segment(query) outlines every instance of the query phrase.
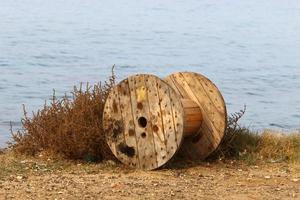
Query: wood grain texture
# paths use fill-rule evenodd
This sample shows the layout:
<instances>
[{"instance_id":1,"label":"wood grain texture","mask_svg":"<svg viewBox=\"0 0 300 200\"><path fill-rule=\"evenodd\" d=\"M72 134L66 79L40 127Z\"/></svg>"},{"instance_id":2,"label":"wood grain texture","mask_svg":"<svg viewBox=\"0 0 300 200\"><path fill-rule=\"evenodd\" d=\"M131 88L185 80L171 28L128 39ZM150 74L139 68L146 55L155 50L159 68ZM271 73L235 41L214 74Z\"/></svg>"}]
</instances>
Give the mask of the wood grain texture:
<instances>
[{"instance_id":1,"label":"wood grain texture","mask_svg":"<svg viewBox=\"0 0 300 200\"><path fill-rule=\"evenodd\" d=\"M181 101L183 106L184 112L184 127L183 134L184 132L184 137L191 136L198 132L198 131L200 128L203 120L202 115L201 109L199 108L198 104L193 101L190 99L182 98Z\"/></svg>"},{"instance_id":2,"label":"wood grain texture","mask_svg":"<svg viewBox=\"0 0 300 200\"><path fill-rule=\"evenodd\" d=\"M204 159L217 148L220 143L225 131L227 122L227 113L225 103L223 98L220 92L216 86L208 79L202 75L196 73L190 72L179 72L170 75L164 79L177 93L177 94L183 98L191 99L193 101L197 103L201 111L203 120L199 132L192 136L184 139L183 144L180 152L185 154L191 158L198 159ZM185 111L190 114L197 111L195 111L192 109ZM192 129L188 130L192 132Z\"/></svg>"},{"instance_id":3,"label":"wood grain texture","mask_svg":"<svg viewBox=\"0 0 300 200\"><path fill-rule=\"evenodd\" d=\"M183 120L184 112L180 98L176 93L175 90L162 80L155 76L151 75L140 74L128 78L122 81L111 90L105 105L103 120L103 124L106 131L107 141L113 153L120 161L129 166L149 170L155 169L163 165L172 158L179 148L183 137Z\"/></svg>"}]
</instances>

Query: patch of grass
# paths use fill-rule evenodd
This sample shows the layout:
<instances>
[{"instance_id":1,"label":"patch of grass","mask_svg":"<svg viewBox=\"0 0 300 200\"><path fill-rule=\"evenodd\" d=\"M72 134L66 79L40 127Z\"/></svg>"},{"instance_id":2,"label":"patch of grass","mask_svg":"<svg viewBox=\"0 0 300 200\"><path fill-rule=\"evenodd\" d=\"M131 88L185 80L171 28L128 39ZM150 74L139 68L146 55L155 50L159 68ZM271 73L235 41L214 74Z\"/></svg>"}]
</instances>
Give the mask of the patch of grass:
<instances>
[{"instance_id":1,"label":"patch of grass","mask_svg":"<svg viewBox=\"0 0 300 200\"><path fill-rule=\"evenodd\" d=\"M115 85L115 75L112 68L112 74L108 81L103 84L99 83L93 86L87 84L84 89L81 83L80 88L74 87L73 93L73 98L65 97L61 99L57 99L54 92L51 104L49 105L45 104L43 108L34 113L32 118L29 118L24 107L24 117L22 120L23 129L17 132L12 134L13 141L9 143L10 148L19 153L30 155L35 155L41 152L47 152L54 155L59 155L65 158L72 159L81 159L89 161L96 161L104 159L112 159L113 156L105 140L105 134L102 125L103 108L110 89Z\"/></svg>"},{"instance_id":2,"label":"patch of grass","mask_svg":"<svg viewBox=\"0 0 300 200\"><path fill-rule=\"evenodd\" d=\"M300 133L293 133L287 134L277 133L273 131L267 130L261 134L259 142L257 149L257 152L261 159L267 160L273 162L278 162L282 161L287 160L294 162L299 162L300 160Z\"/></svg>"},{"instance_id":3,"label":"patch of grass","mask_svg":"<svg viewBox=\"0 0 300 200\"><path fill-rule=\"evenodd\" d=\"M12 174L16 175L21 174L23 174L26 170L19 161L19 159L10 152L5 152L4 154L0 155L0 163L1 161L0 168L0 180L1 180L8 176Z\"/></svg>"},{"instance_id":4,"label":"patch of grass","mask_svg":"<svg viewBox=\"0 0 300 200\"><path fill-rule=\"evenodd\" d=\"M300 162L300 133L279 133L274 131L268 130L261 133L251 131L247 128L239 125L239 121L245 113L246 107L244 109L232 114L228 119L228 125L226 131L222 140L217 150L212 154L208 158L208 160L225 159L238 159L243 161L248 164L255 164L259 160L270 162L279 162L283 161L296 162Z\"/></svg>"},{"instance_id":5,"label":"patch of grass","mask_svg":"<svg viewBox=\"0 0 300 200\"><path fill-rule=\"evenodd\" d=\"M248 154L251 154L255 152L260 138L259 134L251 132L248 128L239 125L239 121L245 113L246 107L244 109L230 115L228 119L227 126L224 136L219 146L216 151L209 156L208 160L219 159L235 159L245 157L246 155L252 157Z\"/></svg>"}]
</instances>

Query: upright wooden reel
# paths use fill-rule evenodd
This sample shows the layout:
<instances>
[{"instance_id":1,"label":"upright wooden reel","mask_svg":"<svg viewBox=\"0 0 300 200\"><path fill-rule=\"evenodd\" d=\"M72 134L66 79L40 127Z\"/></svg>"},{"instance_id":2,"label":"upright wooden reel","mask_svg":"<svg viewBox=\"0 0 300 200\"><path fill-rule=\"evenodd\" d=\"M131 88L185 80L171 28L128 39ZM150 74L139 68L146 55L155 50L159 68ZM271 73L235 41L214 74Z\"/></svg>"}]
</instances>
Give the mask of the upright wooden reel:
<instances>
[{"instance_id":1,"label":"upright wooden reel","mask_svg":"<svg viewBox=\"0 0 300 200\"><path fill-rule=\"evenodd\" d=\"M173 157L180 147L183 140L183 151L193 158L203 159L217 147L221 140L226 126L226 109L222 96L216 87L207 79L201 75L193 73L184 72L170 75L164 81L155 76L143 74L132 76L122 81L111 90L104 108L103 123L106 133L107 141L114 155L123 163L133 167L149 170L157 168L163 165Z\"/></svg>"},{"instance_id":2,"label":"upright wooden reel","mask_svg":"<svg viewBox=\"0 0 300 200\"><path fill-rule=\"evenodd\" d=\"M184 113L180 98L170 86L162 80L155 76L142 74L129 77L122 81L112 89L108 97L104 110L103 123L107 135L107 141L114 155L122 162L127 165L148 170L154 169L161 166L171 159L180 146L183 135L183 119Z\"/></svg>"},{"instance_id":3,"label":"upright wooden reel","mask_svg":"<svg viewBox=\"0 0 300 200\"><path fill-rule=\"evenodd\" d=\"M191 158L198 159L204 159L217 148L221 141L224 135L225 130L227 125L227 115L226 106L222 95L214 83L204 76L196 73L190 72L178 72L168 76L164 79L176 92L181 98L185 98L190 99L196 103L201 110L202 115L203 119L201 126L198 132L190 137L186 137L183 143L180 151Z\"/></svg>"}]
</instances>

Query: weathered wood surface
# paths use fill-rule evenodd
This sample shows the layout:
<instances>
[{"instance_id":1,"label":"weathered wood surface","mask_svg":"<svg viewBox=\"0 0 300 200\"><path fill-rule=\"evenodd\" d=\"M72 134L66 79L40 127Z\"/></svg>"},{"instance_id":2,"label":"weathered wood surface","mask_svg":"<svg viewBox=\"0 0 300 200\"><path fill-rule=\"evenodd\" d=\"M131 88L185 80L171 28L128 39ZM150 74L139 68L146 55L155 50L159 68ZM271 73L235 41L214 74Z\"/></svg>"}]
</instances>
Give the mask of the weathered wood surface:
<instances>
[{"instance_id":1,"label":"weathered wood surface","mask_svg":"<svg viewBox=\"0 0 300 200\"><path fill-rule=\"evenodd\" d=\"M196 134L199 130L201 126L202 122L202 113L197 103L196 103L190 99L186 99L182 98L181 101L183 106L184 112L184 129L183 131L184 137L190 136Z\"/></svg>"},{"instance_id":2,"label":"weathered wood surface","mask_svg":"<svg viewBox=\"0 0 300 200\"><path fill-rule=\"evenodd\" d=\"M103 120L104 128L106 132L107 141L114 155L122 162L130 166L149 170L158 168L170 160L179 148L183 137L183 123L184 111L180 97L176 94L175 90L166 83L157 77L152 75L143 75L138 75L132 76L122 81L112 89L105 105Z\"/></svg>"},{"instance_id":3,"label":"weathered wood surface","mask_svg":"<svg viewBox=\"0 0 300 200\"><path fill-rule=\"evenodd\" d=\"M187 155L191 158L198 159L204 159L217 148L224 134L226 128L227 120L227 115L225 103L223 98L220 92L216 86L208 79L202 75L196 73L188 72L178 72L170 75L164 79L177 93L180 97L186 99L190 99L198 104L201 111L203 120L198 133L195 133L190 137L185 138L181 148L181 152ZM185 112L195 112L194 110Z\"/></svg>"}]
</instances>

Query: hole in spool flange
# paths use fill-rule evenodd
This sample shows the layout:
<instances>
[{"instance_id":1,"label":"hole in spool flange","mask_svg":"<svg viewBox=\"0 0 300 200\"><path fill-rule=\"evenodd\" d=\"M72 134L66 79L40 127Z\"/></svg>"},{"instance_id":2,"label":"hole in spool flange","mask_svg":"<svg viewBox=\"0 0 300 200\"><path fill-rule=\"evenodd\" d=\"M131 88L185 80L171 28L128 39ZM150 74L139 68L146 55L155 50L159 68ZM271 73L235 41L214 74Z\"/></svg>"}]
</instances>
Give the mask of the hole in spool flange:
<instances>
[{"instance_id":1,"label":"hole in spool flange","mask_svg":"<svg viewBox=\"0 0 300 200\"><path fill-rule=\"evenodd\" d=\"M141 132L141 137L144 138L146 137L146 133L144 131L142 134Z\"/></svg>"},{"instance_id":2,"label":"hole in spool flange","mask_svg":"<svg viewBox=\"0 0 300 200\"><path fill-rule=\"evenodd\" d=\"M145 128L147 125L147 119L144 117L139 117L138 119L138 123L140 127Z\"/></svg>"}]
</instances>

